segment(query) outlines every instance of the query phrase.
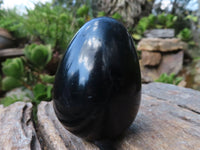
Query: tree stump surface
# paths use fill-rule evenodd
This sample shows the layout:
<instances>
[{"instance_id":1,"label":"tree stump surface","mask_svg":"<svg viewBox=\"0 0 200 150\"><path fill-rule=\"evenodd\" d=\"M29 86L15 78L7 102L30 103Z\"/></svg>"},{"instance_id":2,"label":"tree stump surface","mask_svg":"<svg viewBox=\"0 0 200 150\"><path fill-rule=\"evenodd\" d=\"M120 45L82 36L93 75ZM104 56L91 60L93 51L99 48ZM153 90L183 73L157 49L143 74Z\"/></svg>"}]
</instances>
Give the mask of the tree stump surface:
<instances>
[{"instance_id":1,"label":"tree stump surface","mask_svg":"<svg viewBox=\"0 0 200 150\"><path fill-rule=\"evenodd\" d=\"M119 140L109 142L116 150L200 150L200 92L190 89L162 83L151 83L143 85L142 90L142 99L138 115L130 127ZM32 134L32 140L37 141L37 136L41 145L35 149L56 150L98 150L100 146L88 142L72 134L63 127L57 119L52 106L52 102L42 102L38 107L38 114L37 135ZM0 150L2 149L2 145L10 144L10 149L33 149L33 147L25 147L30 142L22 141L23 138L29 136L24 133L24 137L17 135L27 132L28 128L25 128L27 124L16 127L16 123L24 119L17 117L23 112L19 109L25 110L23 106L31 104L27 103L18 102L6 108L0 107L0 135L1 133L0 142ZM15 116L10 118L13 123L9 123L10 125L7 130L13 131L15 132L4 132L6 127L4 124L8 124L5 119L10 116ZM18 111L9 109L17 105ZM107 146L102 144L100 149ZM30 119L28 124L32 124ZM32 133L34 133L34 129L32 129ZM18 140L18 144L14 143ZM33 142L36 146L37 142ZM7 137L13 137L11 139Z\"/></svg>"},{"instance_id":2,"label":"tree stump surface","mask_svg":"<svg viewBox=\"0 0 200 150\"><path fill-rule=\"evenodd\" d=\"M40 150L41 148L40 144L37 137L33 123L31 119L32 105L31 103L17 102L5 108L1 105L0 106L0 150L30 150L28 149L35 150Z\"/></svg>"}]
</instances>

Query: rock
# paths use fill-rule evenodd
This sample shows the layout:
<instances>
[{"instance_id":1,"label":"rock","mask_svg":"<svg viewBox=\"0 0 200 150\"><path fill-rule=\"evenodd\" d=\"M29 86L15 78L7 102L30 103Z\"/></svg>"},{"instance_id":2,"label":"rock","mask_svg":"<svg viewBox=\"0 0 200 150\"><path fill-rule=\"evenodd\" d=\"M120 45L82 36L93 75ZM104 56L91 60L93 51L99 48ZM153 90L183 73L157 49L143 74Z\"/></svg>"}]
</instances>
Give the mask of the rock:
<instances>
[{"instance_id":1,"label":"rock","mask_svg":"<svg viewBox=\"0 0 200 150\"><path fill-rule=\"evenodd\" d=\"M184 50L187 49L187 44L183 42L179 39L175 38L169 39L153 38L143 38L139 43L137 49L143 51L155 51L168 52L180 50Z\"/></svg>"},{"instance_id":2,"label":"rock","mask_svg":"<svg viewBox=\"0 0 200 150\"><path fill-rule=\"evenodd\" d=\"M160 53L158 52L151 52L146 51L142 52L142 64L145 66L155 66L159 65L162 57Z\"/></svg>"},{"instance_id":3,"label":"rock","mask_svg":"<svg viewBox=\"0 0 200 150\"><path fill-rule=\"evenodd\" d=\"M196 89L200 90L200 60L196 61L196 62L193 69L192 74L193 72L193 78L194 82L193 87Z\"/></svg>"},{"instance_id":4,"label":"rock","mask_svg":"<svg viewBox=\"0 0 200 150\"><path fill-rule=\"evenodd\" d=\"M5 108L1 105L0 106L0 149L3 148L3 150L30 150L41 150L40 146L35 130L33 126L33 123L31 119L32 105L31 103L17 102Z\"/></svg>"},{"instance_id":5,"label":"rock","mask_svg":"<svg viewBox=\"0 0 200 150\"><path fill-rule=\"evenodd\" d=\"M143 63L144 62L142 58L142 61L140 61L140 65L142 78L142 82L147 83L145 82L150 82L154 81L159 78L160 75L164 73L170 74L172 73L177 74L181 71L183 64L183 51L177 51L179 52L169 53L162 53L162 58L159 65L155 67L154 67L145 66ZM146 59L145 61L147 61Z\"/></svg>"},{"instance_id":6,"label":"rock","mask_svg":"<svg viewBox=\"0 0 200 150\"><path fill-rule=\"evenodd\" d=\"M34 97L32 91L28 89L24 89L23 87L18 87L20 88L16 88L11 90L7 92L6 91L5 97L8 97L6 96L11 97L15 97L19 99L23 99L24 102L28 102L29 101L30 103L32 97L33 98Z\"/></svg>"},{"instance_id":7,"label":"rock","mask_svg":"<svg viewBox=\"0 0 200 150\"><path fill-rule=\"evenodd\" d=\"M183 80L177 85L181 87L186 87L187 83L185 80Z\"/></svg>"},{"instance_id":8,"label":"rock","mask_svg":"<svg viewBox=\"0 0 200 150\"><path fill-rule=\"evenodd\" d=\"M144 36L148 38L173 38L175 36L175 32L174 29L151 29L153 30L149 30L145 31Z\"/></svg>"},{"instance_id":9,"label":"rock","mask_svg":"<svg viewBox=\"0 0 200 150\"><path fill-rule=\"evenodd\" d=\"M118 150L129 150L144 149L153 150L158 149L167 150L171 149L182 150L199 150L200 145L199 141L200 137L200 92L194 90L176 86L167 84L159 83L152 83L143 85L142 92L142 99L140 109L136 119L131 126L121 138L117 140L109 142L111 146ZM44 147L47 149L66 149L70 150L75 149L99 149L92 144L85 141L84 140L73 135L63 128L55 116L52 106L52 102L42 102L38 108L38 113L39 131L43 138ZM101 147L108 146L103 144L102 144Z\"/></svg>"},{"instance_id":10,"label":"rock","mask_svg":"<svg viewBox=\"0 0 200 150\"><path fill-rule=\"evenodd\" d=\"M172 73L177 74L181 71L183 64L184 50L186 50L187 46L187 44L176 38L171 39L151 38L144 38L139 42L138 46L138 50L142 50L142 64L140 65L142 73L142 81L146 82L150 82L155 80L159 78L159 76L163 73L171 74ZM157 52L157 54L153 53L151 52ZM160 53L160 57L158 53ZM162 59L160 58L162 55Z\"/></svg>"},{"instance_id":11,"label":"rock","mask_svg":"<svg viewBox=\"0 0 200 150\"><path fill-rule=\"evenodd\" d=\"M172 73L177 74L181 71L183 64L183 51L179 51L175 53L169 53L162 55L162 59L160 64L158 68L158 72L160 76L163 73L171 74Z\"/></svg>"},{"instance_id":12,"label":"rock","mask_svg":"<svg viewBox=\"0 0 200 150\"><path fill-rule=\"evenodd\" d=\"M55 115L52 105L52 103L46 102L41 102L39 106L38 107L38 114L37 112L38 120L38 130L40 137L42 140L43 149L54 150L77 150L75 149L84 150L97 150L98 148L91 144L79 138L72 134L63 127Z\"/></svg>"},{"instance_id":13,"label":"rock","mask_svg":"<svg viewBox=\"0 0 200 150\"><path fill-rule=\"evenodd\" d=\"M144 66L140 60L140 65L141 73L142 83L147 83L152 82L159 78L159 74L157 70L158 67L154 67Z\"/></svg>"},{"instance_id":14,"label":"rock","mask_svg":"<svg viewBox=\"0 0 200 150\"><path fill-rule=\"evenodd\" d=\"M6 29L0 28L0 49L9 48L9 47L13 47L14 43L13 38L11 35Z\"/></svg>"}]
</instances>

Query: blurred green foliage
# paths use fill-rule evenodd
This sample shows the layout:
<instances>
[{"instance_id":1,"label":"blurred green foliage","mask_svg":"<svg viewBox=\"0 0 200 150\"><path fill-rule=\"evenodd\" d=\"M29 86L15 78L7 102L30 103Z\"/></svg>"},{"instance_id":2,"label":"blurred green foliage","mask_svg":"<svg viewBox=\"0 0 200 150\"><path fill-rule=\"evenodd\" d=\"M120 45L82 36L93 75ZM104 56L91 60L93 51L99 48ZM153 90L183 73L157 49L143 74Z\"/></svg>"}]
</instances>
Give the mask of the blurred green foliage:
<instances>
[{"instance_id":1,"label":"blurred green foliage","mask_svg":"<svg viewBox=\"0 0 200 150\"><path fill-rule=\"evenodd\" d=\"M186 28L184 28L184 29L180 31L180 33L176 36L179 38L184 41L190 41L192 38L192 31L190 29Z\"/></svg>"},{"instance_id":2,"label":"blurred green foliage","mask_svg":"<svg viewBox=\"0 0 200 150\"><path fill-rule=\"evenodd\" d=\"M87 20L88 12L89 8L85 5L84 5L77 10L77 15L75 18L73 15L69 10L57 5L53 7L50 3L45 3L47 4L36 4L34 10L28 10L27 20L25 24L26 27L30 37L33 39L37 39L41 40L44 44L49 44L54 48L58 50L65 50L67 46L71 40L74 35L78 30Z\"/></svg>"},{"instance_id":3,"label":"blurred green foliage","mask_svg":"<svg viewBox=\"0 0 200 150\"><path fill-rule=\"evenodd\" d=\"M2 69L3 73L7 76L9 76L13 77L18 78L22 76L24 72L23 60L20 58L15 58L11 59L8 59L4 62L2 64Z\"/></svg>"},{"instance_id":4,"label":"blurred green foliage","mask_svg":"<svg viewBox=\"0 0 200 150\"><path fill-rule=\"evenodd\" d=\"M43 45L31 44L33 45L29 45L25 47L24 52L25 55L28 60L29 61L36 67L42 68L50 61L52 57L51 46L49 45L47 46Z\"/></svg>"},{"instance_id":5,"label":"blurred green foliage","mask_svg":"<svg viewBox=\"0 0 200 150\"><path fill-rule=\"evenodd\" d=\"M51 100L52 96L51 97L51 93L53 86L51 85L47 85L47 86L43 84L39 83L35 85L33 89L33 93L35 98L35 102L38 103L40 103L40 101L47 101Z\"/></svg>"},{"instance_id":6,"label":"blurred green foliage","mask_svg":"<svg viewBox=\"0 0 200 150\"><path fill-rule=\"evenodd\" d=\"M92 18L89 14L90 9L87 5L83 5L74 9L68 7L64 7L58 4L52 3L54 4L49 3L43 4L38 2L33 10L27 9L27 14L19 15L16 9L8 10L1 10L0 17L0 27L4 28L11 32L15 38L24 38L28 39L28 43L33 43L24 47L24 52L25 56L16 58L8 59L2 63L3 78L1 80L1 87L4 91L8 91L20 86L22 86L32 91L33 95L32 102L35 106L39 104L41 100L51 100L51 91L53 87L54 77L45 73L45 68L52 58L52 54L53 50L60 51L64 51L74 35L82 25ZM7 105L17 101L22 100L14 97L13 97L8 97L1 101ZM116 13L111 17L119 20L122 18L120 14ZM105 12L100 12L101 16L105 16ZM36 108L33 109L36 111ZM34 44L39 43L41 44Z\"/></svg>"},{"instance_id":7,"label":"blurred green foliage","mask_svg":"<svg viewBox=\"0 0 200 150\"><path fill-rule=\"evenodd\" d=\"M149 16L141 18L134 30L132 35L135 40L140 40L143 36L144 32L149 29L162 29L173 28L176 30L177 22L179 22L180 19L176 16L171 14L160 13L162 14L156 15L158 16L151 14ZM195 46L196 44L193 40L192 31L188 28L183 28L183 29L177 32L178 31L175 31L177 37L186 42L190 45L188 46ZM197 21L197 18L195 16L189 15L183 20L191 20L195 22ZM180 29L179 27L178 30Z\"/></svg>"},{"instance_id":8,"label":"blurred green foliage","mask_svg":"<svg viewBox=\"0 0 200 150\"><path fill-rule=\"evenodd\" d=\"M185 18L185 20L190 20L194 22L195 23L199 22L198 21L198 17L193 15L187 15Z\"/></svg>"},{"instance_id":9,"label":"blurred green foliage","mask_svg":"<svg viewBox=\"0 0 200 150\"><path fill-rule=\"evenodd\" d=\"M121 20L122 18L122 16L117 12L113 14L112 17L113 18L117 20Z\"/></svg>"},{"instance_id":10,"label":"blurred green foliage","mask_svg":"<svg viewBox=\"0 0 200 150\"><path fill-rule=\"evenodd\" d=\"M72 38L82 25L88 21L92 18L89 14L91 8L84 4L79 7L75 8L69 8L70 4L68 7L64 7L61 5L54 5L51 3L47 3L43 4L38 2L33 10L27 8L27 14L19 15L16 9L8 10L2 10L0 14L0 27L5 28L13 34L15 38L25 38L29 40L29 43L39 42L45 45L50 45L55 50L63 52L67 47ZM115 13L112 17L115 19L119 20L123 19L119 13ZM105 12L100 12L98 16L105 16ZM75 9L75 14L74 12Z\"/></svg>"},{"instance_id":11,"label":"blurred green foliage","mask_svg":"<svg viewBox=\"0 0 200 150\"><path fill-rule=\"evenodd\" d=\"M10 76L6 76L8 77L3 78L2 83L2 90L10 90L20 86L22 86L22 82L18 79L14 77Z\"/></svg>"},{"instance_id":12,"label":"blurred green foliage","mask_svg":"<svg viewBox=\"0 0 200 150\"><path fill-rule=\"evenodd\" d=\"M144 33L147 29L153 29L155 28L160 29L173 28L175 23L177 19L177 16L175 16L171 14L168 14L162 13L158 15L157 16L152 14L149 15L149 16L141 18L134 30L133 32L134 34L133 33L133 38L136 40L140 40L142 37Z\"/></svg>"},{"instance_id":13,"label":"blurred green foliage","mask_svg":"<svg viewBox=\"0 0 200 150\"><path fill-rule=\"evenodd\" d=\"M103 11L99 11L97 15L97 17L101 17L106 16L106 13Z\"/></svg>"},{"instance_id":14,"label":"blurred green foliage","mask_svg":"<svg viewBox=\"0 0 200 150\"><path fill-rule=\"evenodd\" d=\"M25 55L24 57L20 57L8 59L4 62L2 64L2 69L4 76L2 80L1 88L6 91L8 91L14 89L14 88L22 86L32 91L34 97L30 99L32 99L32 103L35 105L39 104L41 100L43 100L47 101L52 99L51 91L53 87L54 77L45 73L44 70L45 66L49 63L52 57L52 51L50 45L41 45L33 44L26 46L24 50ZM3 98L5 99L0 102L6 105L11 104L15 101L19 101L22 100L14 97L11 98L9 97L7 98Z\"/></svg>"},{"instance_id":15,"label":"blurred green foliage","mask_svg":"<svg viewBox=\"0 0 200 150\"><path fill-rule=\"evenodd\" d=\"M82 5L77 11L75 17L72 12L65 8L59 5L52 6L52 4L48 3L45 4L39 3L35 4L35 8L32 10L27 9L27 14L19 15L15 9L9 10L2 10L0 17L0 27L7 29L13 33L14 37L19 38L28 38L31 43L38 42L38 41L43 44L47 45L51 45L53 49L64 51L74 35L83 24L89 19L88 15L89 9L86 5Z\"/></svg>"},{"instance_id":16,"label":"blurred green foliage","mask_svg":"<svg viewBox=\"0 0 200 150\"><path fill-rule=\"evenodd\" d=\"M22 38L27 36L27 32L25 28L24 27L25 17L18 14L16 9L9 9L7 10L3 9L1 10L0 11L0 27L3 28L4 28L11 32L14 36L14 37L18 38Z\"/></svg>"},{"instance_id":17,"label":"blurred green foliage","mask_svg":"<svg viewBox=\"0 0 200 150\"><path fill-rule=\"evenodd\" d=\"M22 96L18 97L15 95L11 95L13 96L8 96L3 98L0 100L0 104L1 104L5 105L3 106L6 107L14 103L19 101L23 101L23 97Z\"/></svg>"},{"instance_id":18,"label":"blurred green foliage","mask_svg":"<svg viewBox=\"0 0 200 150\"><path fill-rule=\"evenodd\" d=\"M87 17L88 16L89 8L89 7L85 5L81 5L83 6L79 8L76 13L78 17Z\"/></svg>"},{"instance_id":19,"label":"blurred green foliage","mask_svg":"<svg viewBox=\"0 0 200 150\"><path fill-rule=\"evenodd\" d=\"M177 85L184 79L181 77L176 77L174 73L172 73L169 75L168 76L165 72L164 74L161 74L160 77L156 80L154 81L159 82L171 84Z\"/></svg>"}]
</instances>

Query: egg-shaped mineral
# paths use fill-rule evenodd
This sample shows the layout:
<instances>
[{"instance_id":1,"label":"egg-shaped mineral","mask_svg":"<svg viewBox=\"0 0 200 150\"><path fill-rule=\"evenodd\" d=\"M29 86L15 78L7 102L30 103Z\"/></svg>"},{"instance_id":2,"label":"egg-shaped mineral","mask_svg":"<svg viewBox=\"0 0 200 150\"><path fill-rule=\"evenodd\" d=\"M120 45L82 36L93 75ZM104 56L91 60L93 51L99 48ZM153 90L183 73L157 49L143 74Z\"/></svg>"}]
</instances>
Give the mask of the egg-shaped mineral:
<instances>
[{"instance_id":1,"label":"egg-shaped mineral","mask_svg":"<svg viewBox=\"0 0 200 150\"><path fill-rule=\"evenodd\" d=\"M54 96L53 101L55 112L59 120L65 128L76 135L84 138L88 140L98 140L114 138L118 136L129 127L135 118L139 107L141 96L141 78L139 64L132 38L129 34L124 26L119 22L113 19L106 17L93 19L81 27L72 40L67 49L58 68L56 75L54 86Z\"/></svg>"}]
</instances>

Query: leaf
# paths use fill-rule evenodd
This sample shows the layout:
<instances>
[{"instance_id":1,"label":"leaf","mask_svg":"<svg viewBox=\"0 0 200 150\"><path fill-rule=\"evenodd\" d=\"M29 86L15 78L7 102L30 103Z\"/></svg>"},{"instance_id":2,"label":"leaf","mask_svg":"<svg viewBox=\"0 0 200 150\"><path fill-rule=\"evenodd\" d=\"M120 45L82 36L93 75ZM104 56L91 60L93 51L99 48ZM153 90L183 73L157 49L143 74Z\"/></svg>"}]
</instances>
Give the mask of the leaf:
<instances>
[{"instance_id":1,"label":"leaf","mask_svg":"<svg viewBox=\"0 0 200 150\"><path fill-rule=\"evenodd\" d=\"M159 29L163 28L163 26L162 25L158 25L157 23L156 28Z\"/></svg>"},{"instance_id":2,"label":"leaf","mask_svg":"<svg viewBox=\"0 0 200 150\"><path fill-rule=\"evenodd\" d=\"M0 104L1 104L5 105L3 106L6 107L14 103L19 101L23 101L23 99L19 98L15 95L11 95L13 96L8 96L1 99L0 100Z\"/></svg>"},{"instance_id":3,"label":"leaf","mask_svg":"<svg viewBox=\"0 0 200 150\"><path fill-rule=\"evenodd\" d=\"M54 83L55 77L56 76L51 76L46 74L44 75L40 75L41 80L46 83Z\"/></svg>"},{"instance_id":4,"label":"leaf","mask_svg":"<svg viewBox=\"0 0 200 150\"><path fill-rule=\"evenodd\" d=\"M78 15L76 16L82 17L87 16L89 11L89 7L85 5L81 5L83 6L79 8L76 13Z\"/></svg>"},{"instance_id":5,"label":"leaf","mask_svg":"<svg viewBox=\"0 0 200 150\"><path fill-rule=\"evenodd\" d=\"M184 18L186 19L184 20L189 19L196 23L198 21L198 17L193 15L188 15Z\"/></svg>"},{"instance_id":6,"label":"leaf","mask_svg":"<svg viewBox=\"0 0 200 150\"><path fill-rule=\"evenodd\" d=\"M42 84L38 84L33 88L33 92L35 99L34 101L37 103L41 101L47 101L51 100L52 96L51 93L53 86L51 85L47 85L47 86Z\"/></svg>"},{"instance_id":7,"label":"leaf","mask_svg":"<svg viewBox=\"0 0 200 150\"><path fill-rule=\"evenodd\" d=\"M191 40L192 36L192 33L190 29L186 28L182 29L184 30L181 30L177 36L179 38L184 41L188 41Z\"/></svg>"},{"instance_id":8,"label":"leaf","mask_svg":"<svg viewBox=\"0 0 200 150\"><path fill-rule=\"evenodd\" d=\"M177 77L174 82L175 85L178 85L183 79L183 77Z\"/></svg>"},{"instance_id":9,"label":"leaf","mask_svg":"<svg viewBox=\"0 0 200 150\"><path fill-rule=\"evenodd\" d=\"M46 97L46 86L42 84L36 84L33 89L33 93L35 98L39 100L41 100L41 99Z\"/></svg>"},{"instance_id":10,"label":"leaf","mask_svg":"<svg viewBox=\"0 0 200 150\"><path fill-rule=\"evenodd\" d=\"M172 73L169 75L168 76L165 72L164 74L161 74L159 78L156 80L154 81L158 82L162 82L165 83L178 85L178 83L179 83L184 79L181 77L176 77L174 73Z\"/></svg>"},{"instance_id":11,"label":"leaf","mask_svg":"<svg viewBox=\"0 0 200 150\"><path fill-rule=\"evenodd\" d=\"M100 11L99 13L98 11L97 17L101 17L106 16L106 13L104 11Z\"/></svg>"},{"instance_id":12,"label":"leaf","mask_svg":"<svg viewBox=\"0 0 200 150\"><path fill-rule=\"evenodd\" d=\"M52 53L51 46L49 45L45 46L47 45L40 45L32 44L30 45L25 47L25 55L29 61L33 64L38 67L43 67L50 61L52 57Z\"/></svg>"},{"instance_id":13,"label":"leaf","mask_svg":"<svg viewBox=\"0 0 200 150\"><path fill-rule=\"evenodd\" d=\"M80 18L77 18L77 23L80 28L82 25L84 25L85 21L86 22L84 18L80 17L82 18L78 17Z\"/></svg>"},{"instance_id":14,"label":"leaf","mask_svg":"<svg viewBox=\"0 0 200 150\"><path fill-rule=\"evenodd\" d=\"M52 85L48 85L47 88L47 98L50 100L52 97L52 92L51 94L53 87Z\"/></svg>"},{"instance_id":15,"label":"leaf","mask_svg":"<svg viewBox=\"0 0 200 150\"><path fill-rule=\"evenodd\" d=\"M143 37L141 35L137 34L132 34L132 36L135 40L139 40Z\"/></svg>"},{"instance_id":16,"label":"leaf","mask_svg":"<svg viewBox=\"0 0 200 150\"><path fill-rule=\"evenodd\" d=\"M2 69L3 73L7 76L11 76L15 78L19 78L23 75L24 71L24 67L23 62L21 58L13 58L11 59L6 59L6 61L2 63Z\"/></svg>"},{"instance_id":17,"label":"leaf","mask_svg":"<svg viewBox=\"0 0 200 150\"><path fill-rule=\"evenodd\" d=\"M118 13L117 12L113 14L112 17L113 18L117 20L123 19L122 18L122 16Z\"/></svg>"},{"instance_id":18,"label":"leaf","mask_svg":"<svg viewBox=\"0 0 200 150\"><path fill-rule=\"evenodd\" d=\"M17 79L13 77L5 77L2 81L2 89L6 91L13 89L17 87L22 86L22 83Z\"/></svg>"}]
</instances>

